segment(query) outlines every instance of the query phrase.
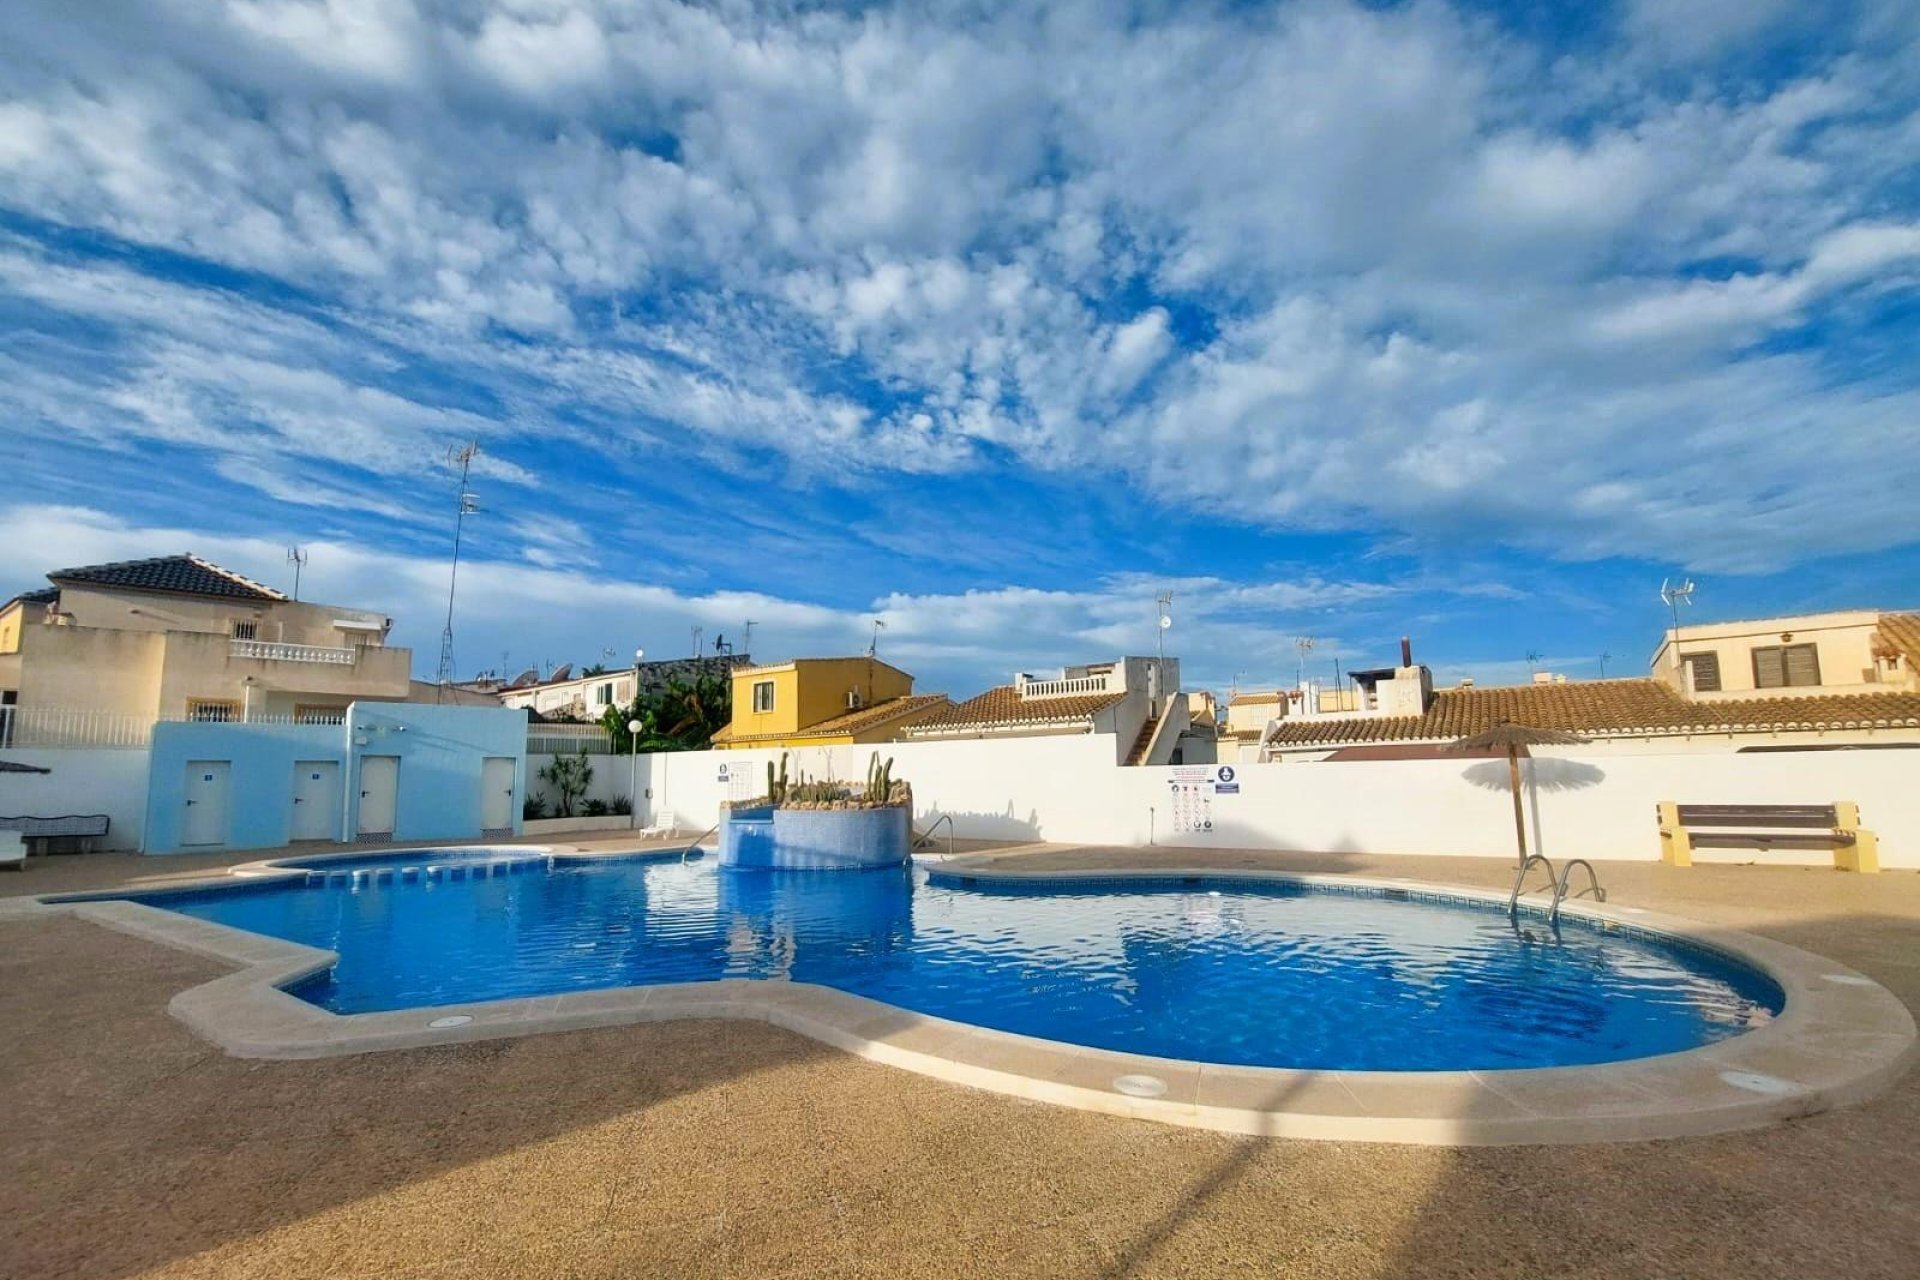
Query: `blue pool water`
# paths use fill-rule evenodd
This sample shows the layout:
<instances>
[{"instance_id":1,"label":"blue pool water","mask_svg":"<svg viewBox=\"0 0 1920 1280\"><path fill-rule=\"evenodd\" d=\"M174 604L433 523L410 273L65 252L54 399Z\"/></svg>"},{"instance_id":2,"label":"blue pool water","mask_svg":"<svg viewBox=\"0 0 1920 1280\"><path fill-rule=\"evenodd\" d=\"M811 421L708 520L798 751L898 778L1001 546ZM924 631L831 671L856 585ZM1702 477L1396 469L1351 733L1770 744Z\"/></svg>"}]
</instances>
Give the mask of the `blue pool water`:
<instances>
[{"instance_id":1,"label":"blue pool water","mask_svg":"<svg viewBox=\"0 0 1920 1280\"><path fill-rule=\"evenodd\" d=\"M857 873L731 871L706 862L632 858L600 863L476 860L412 853L312 871L305 882L147 897L145 902L223 924L337 951L340 963L293 993L340 1014L622 986L744 978L814 982L942 1018L1078 1044L1215 1063L1362 1070L1490 1069L1597 1063L1678 1051L1740 1033L1777 1013L1784 997L1771 979L1726 957L1678 941L1567 922L1557 934L1537 915L1511 922L1500 908L1278 882L1113 879L1006 886L930 877L923 869Z\"/></svg>"}]
</instances>

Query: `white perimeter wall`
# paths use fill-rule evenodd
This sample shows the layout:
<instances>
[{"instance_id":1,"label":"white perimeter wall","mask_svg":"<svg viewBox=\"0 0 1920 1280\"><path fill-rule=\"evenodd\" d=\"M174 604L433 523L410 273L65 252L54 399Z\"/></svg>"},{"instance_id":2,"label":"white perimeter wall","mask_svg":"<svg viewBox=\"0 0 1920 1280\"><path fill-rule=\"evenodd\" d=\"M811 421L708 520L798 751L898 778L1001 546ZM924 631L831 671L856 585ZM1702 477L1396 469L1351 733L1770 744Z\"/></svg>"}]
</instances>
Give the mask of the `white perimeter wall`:
<instances>
[{"instance_id":1,"label":"white perimeter wall","mask_svg":"<svg viewBox=\"0 0 1920 1280\"><path fill-rule=\"evenodd\" d=\"M951 814L959 836L1125 844L1201 847L1264 847L1327 852L1508 856L1514 847L1505 760L1232 764L1239 793L1208 796L1212 829L1178 829L1173 783L1188 772L1166 767L1116 768L1111 735L887 744L880 751L915 788L916 824L924 828L941 813ZM1664 799L1684 803L1859 803L1863 825L1879 833L1882 866L1920 868L1920 751L1633 755L1568 751L1523 762L1530 838L1547 857L1657 860L1656 805ZM777 750L646 755L639 760L642 815L696 832L713 825L721 800L763 793L765 764ZM788 773L861 781L874 747L800 749L789 753ZM1825 863L1821 851L1755 852L1701 851L1698 859Z\"/></svg>"},{"instance_id":2,"label":"white perimeter wall","mask_svg":"<svg viewBox=\"0 0 1920 1280\"><path fill-rule=\"evenodd\" d=\"M107 814L111 820L107 839L94 842L97 849L134 850L140 848L147 800L149 752L143 749L100 749L84 748L30 749L8 748L4 753L5 760L51 769L48 775L0 773L0 815L61 816L71 814Z\"/></svg>"},{"instance_id":3,"label":"white perimeter wall","mask_svg":"<svg viewBox=\"0 0 1920 1280\"><path fill-rule=\"evenodd\" d=\"M610 803L616 798L630 796L633 791L630 781L631 761L626 755L589 754L587 758L593 771L593 776L582 800L597 799ZM527 794L538 796L545 800L548 815L553 816L556 811L554 787L539 778L539 771L556 759L553 754L530 754L526 758L526 780ZM647 756L640 756L639 761L643 790Z\"/></svg>"}]
</instances>

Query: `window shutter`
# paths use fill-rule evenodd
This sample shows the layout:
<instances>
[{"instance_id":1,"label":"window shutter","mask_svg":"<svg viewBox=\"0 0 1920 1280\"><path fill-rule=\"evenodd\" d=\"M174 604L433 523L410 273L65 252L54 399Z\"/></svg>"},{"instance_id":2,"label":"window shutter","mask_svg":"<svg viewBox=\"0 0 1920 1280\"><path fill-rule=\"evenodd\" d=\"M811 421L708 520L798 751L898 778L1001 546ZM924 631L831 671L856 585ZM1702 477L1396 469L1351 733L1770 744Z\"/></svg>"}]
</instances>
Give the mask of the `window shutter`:
<instances>
[{"instance_id":1,"label":"window shutter","mask_svg":"<svg viewBox=\"0 0 1920 1280\"><path fill-rule=\"evenodd\" d=\"M1817 647L1811 643L1786 647L1783 651L1785 680L1786 685L1798 687L1817 686L1821 683Z\"/></svg>"},{"instance_id":2,"label":"window shutter","mask_svg":"<svg viewBox=\"0 0 1920 1280\"><path fill-rule=\"evenodd\" d=\"M1696 692L1711 692L1720 691L1722 687L1717 653L1700 653L1683 656L1690 672L1692 689Z\"/></svg>"},{"instance_id":3,"label":"window shutter","mask_svg":"<svg viewBox=\"0 0 1920 1280\"><path fill-rule=\"evenodd\" d=\"M1755 688L1760 689L1780 688L1786 684L1785 662L1782 650L1777 647L1752 649Z\"/></svg>"}]
</instances>

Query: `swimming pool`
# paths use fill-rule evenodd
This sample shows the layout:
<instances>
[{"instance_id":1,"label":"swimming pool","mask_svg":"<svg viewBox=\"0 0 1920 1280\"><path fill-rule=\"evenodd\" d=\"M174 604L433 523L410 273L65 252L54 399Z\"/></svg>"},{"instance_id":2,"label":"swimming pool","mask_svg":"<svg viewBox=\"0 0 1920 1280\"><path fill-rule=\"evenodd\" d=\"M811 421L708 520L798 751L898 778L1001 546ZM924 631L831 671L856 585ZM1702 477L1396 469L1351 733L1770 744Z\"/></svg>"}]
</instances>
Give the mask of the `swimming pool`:
<instances>
[{"instance_id":1,"label":"swimming pool","mask_svg":"<svg viewBox=\"0 0 1920 1280\"><path fill-rule=\"evenodd\" d=\"M304 878L135 899L177 913L338 952L336 967L289 990L328 1011L348 1014L601 989L739 978L814 983L939 1018L1079 1045L1207 1063L1354 1071L1437 1071L1597 1064L1671 1053L1729 1038L1769 1020L1785 1001L1775 982L1748 964L1680 940L1567 919L1557 932L1538 917L1443 893L1201 878L977 882L920 870L829 874L723 870L706 861L654 857L593 860L451 857L436 852L316 863Z\"/></svg>"}]
</instances>

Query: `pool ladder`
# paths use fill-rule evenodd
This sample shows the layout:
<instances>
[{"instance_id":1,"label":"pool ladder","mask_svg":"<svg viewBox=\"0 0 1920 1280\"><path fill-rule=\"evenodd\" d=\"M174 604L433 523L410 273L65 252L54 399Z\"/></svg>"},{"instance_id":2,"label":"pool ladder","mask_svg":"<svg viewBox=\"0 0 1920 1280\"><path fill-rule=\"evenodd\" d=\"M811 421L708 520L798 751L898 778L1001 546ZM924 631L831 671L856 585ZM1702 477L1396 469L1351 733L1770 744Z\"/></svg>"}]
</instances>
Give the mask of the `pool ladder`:
<instances>
[{"instance_id":1,"label":"pool ladder","mask_svg":"<svg viewBox=\"0 0 1920 1280\"><path fill-rule=\"evenodd\" d=\"M947 829L946 849L948 858L953 855L954 826L951 814L940 814L925 832L916 832L912 843L915 848L929 847L933 842L934 833L944 824Z\"/></svg>"},{"instance_id":2,"label":"pool ladder","mask_svg":"<svg viewBox=\"0 0 1920 1280\"><path fill-rule=\"evenodd\" d=\"M715 824L691 842L681 853L680 861L683 865L690 856L699 849L702 842L709 836L716 834L719 829L719 824Z\"/></svg>"},{"instance_id":3,"label":"pool ladder","mask_svg":"<svg viewBox=\"0 0 1920 1280\"><path fill-rule=\"evenodd\" d=\"M1553 864L1544 855L1532 854L1524 860L1515 878L1509 901L1509 917L1517 917L1517 904L1527 874L1537 864L1547 869L1552 899L1547 915L1549 924L1557 925L1561 904L1571 896L1576 898L1590 893L1597 902L1606 902L1606 891L1599 883L1596 870L1589 861L1583 858L1572 859L1565 864L1559 877L1555 878ZM1588 888L1581 894L1569 894L1571 880L1576 867L1585 868L1589 879Z\"/></svg>"}]
</instances>

